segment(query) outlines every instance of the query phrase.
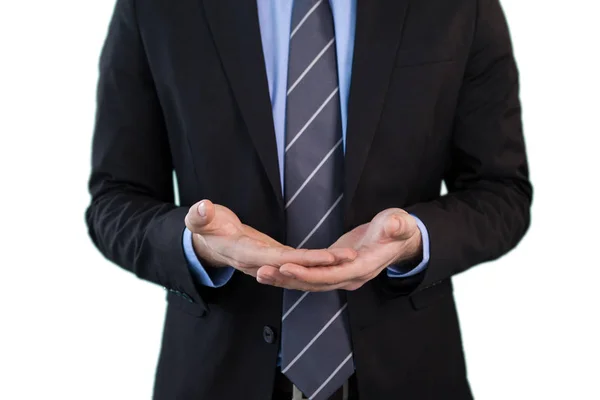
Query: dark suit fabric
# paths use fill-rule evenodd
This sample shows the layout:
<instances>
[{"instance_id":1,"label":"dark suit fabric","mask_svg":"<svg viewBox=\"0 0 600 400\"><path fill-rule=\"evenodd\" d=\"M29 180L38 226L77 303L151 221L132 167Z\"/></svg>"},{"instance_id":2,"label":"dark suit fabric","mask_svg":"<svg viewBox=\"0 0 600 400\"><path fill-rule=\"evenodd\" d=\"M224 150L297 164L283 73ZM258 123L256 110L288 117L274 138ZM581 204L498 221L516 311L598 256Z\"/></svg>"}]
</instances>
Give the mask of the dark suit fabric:
<instances>
[{"instance_id":1,"label":"dark suit fabric","mask_svg":"<svg viewBox=\"0 0 600 400\"><path fill-rule=\"evenodd\" d=\"M270 103L255 2L243 0L118 0L101 57L90 189L92 200L86 215L91 239L108 259L142 278L167 288L168 307L153 397L160 400L269 399L273 389L279 343L282 289L258 284L252 277L236 272L230 282L217 290L196 284L190 272L181 246L187 207L204 198L229 207L247 224L281 241L285 241L284 213ZM347 296L360 399L471 399L450 277L477 264L500 257L516 245L528 229L531 193L522 131L517 72L506 22L497 0L358 0L355 46L349 104L345 178L345 230L367 222L382 209L399 206L419 217L429 230L431 258L426 272L408 279L389 279L385 273ZM181 207L174 204L173 170L176 175ZM449 193L440 197L441 182L445 181ZM275 334L264 338L265 326L270 326Z\"/></svg>"}]
</instances>

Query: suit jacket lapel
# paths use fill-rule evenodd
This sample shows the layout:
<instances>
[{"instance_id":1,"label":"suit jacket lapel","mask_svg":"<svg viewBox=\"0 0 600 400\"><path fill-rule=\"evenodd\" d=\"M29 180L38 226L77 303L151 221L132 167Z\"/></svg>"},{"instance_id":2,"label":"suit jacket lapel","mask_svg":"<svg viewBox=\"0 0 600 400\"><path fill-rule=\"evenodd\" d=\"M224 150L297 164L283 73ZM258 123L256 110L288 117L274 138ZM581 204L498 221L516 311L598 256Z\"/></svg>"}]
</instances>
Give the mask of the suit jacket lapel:
<instances>
[{"instance_id":1,"label":"suit jacket lapel","mask_svg":"<svg viewBox=\"0 0 600 400\"><path fill-rule=\"evenodd\" d=\"M373 137L376 131L395 61L397 51L400 43L409 0L358 0L354 53L348 111L348 127L346 148L345 189L345 209L349 209L368 155Z\"/></svg>"},{"instance_id":2,"label":"suit jacket lapel","mask_svg":"<svg viewBox=\"0 0 600 400\"><path fill-rule=\"evenodd\" d=\"M256 1L222 0L203 0L208 22L226 73L256 149L280 204L283 208L283 201L272 112L262 46Z\"/></svg>"}]
</instances>

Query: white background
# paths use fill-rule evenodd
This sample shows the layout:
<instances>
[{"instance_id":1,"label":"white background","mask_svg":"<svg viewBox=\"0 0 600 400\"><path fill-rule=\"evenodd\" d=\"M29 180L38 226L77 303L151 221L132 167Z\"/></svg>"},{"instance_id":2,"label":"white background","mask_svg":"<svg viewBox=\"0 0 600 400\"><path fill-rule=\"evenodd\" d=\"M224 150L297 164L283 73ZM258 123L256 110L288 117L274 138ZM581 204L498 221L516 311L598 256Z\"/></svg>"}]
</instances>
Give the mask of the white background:
<instances>
[{"instance_id":1,"label":"white background","mask_svg":"<svg viewBox=\"0 0 600 400\"><path fill-rule=\"evenodd\" d=\"M83 214L88 201L86 185L94 115L98 57L114 1L50 0L0 1L0 399L150 399L159 346L165 305L163 289L139 280L105 261L93 248L87 236ZM503 0L521 73L525 129L535 193L532 228L518 249L497 262L480 266L454 279L472 390L477 399L600 399L600 327L600 289L598 185L600 118L600 34L597 5L592 0Z\"/></svg>"}]
</instances>

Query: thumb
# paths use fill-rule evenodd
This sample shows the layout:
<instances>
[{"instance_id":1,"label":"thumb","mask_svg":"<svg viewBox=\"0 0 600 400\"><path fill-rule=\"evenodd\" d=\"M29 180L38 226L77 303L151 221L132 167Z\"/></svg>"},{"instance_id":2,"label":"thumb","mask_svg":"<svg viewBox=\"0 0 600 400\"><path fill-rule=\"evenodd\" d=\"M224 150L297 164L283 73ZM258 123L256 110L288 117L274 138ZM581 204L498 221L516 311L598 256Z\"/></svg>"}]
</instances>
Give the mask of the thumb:
<instances>
[{"instance_id":1,"label":"thumb","mask_svg":"<svg viewBox=\"0 0 600 400\"><path fill-rule=\"evenodd\" d=\"M215 205L209 200L203 200L191 206L185 219L185 225L191 232L199 234L205 233L210 228L210 224L214 221L216 212L215 209Z\"/></svg>"},{"instance_id":2,"label":"thumb","mask_svg":"<svg viewBox=\"0 0 600 400\"><path fill-rule=\"evenodd\" d=\"M413 230L416 225L415 220L414 222L413 217L406 213L397 212L392 214L387 217L384 223L383 235L390 239L402 240L410 238L413 233Z\"/></svg>"}]
</instances>

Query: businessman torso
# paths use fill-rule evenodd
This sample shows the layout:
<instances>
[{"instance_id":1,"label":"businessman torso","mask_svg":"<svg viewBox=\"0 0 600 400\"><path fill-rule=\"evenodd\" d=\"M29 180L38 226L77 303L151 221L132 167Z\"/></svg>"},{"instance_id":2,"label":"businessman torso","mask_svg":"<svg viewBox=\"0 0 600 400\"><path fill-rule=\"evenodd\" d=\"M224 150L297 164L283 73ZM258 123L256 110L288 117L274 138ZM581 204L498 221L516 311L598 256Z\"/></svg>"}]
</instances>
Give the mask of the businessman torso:
<instances>
[{"instance_id":1,"label":"businessman torso","mask_svg":"<svg viewBox=\"0 0 600 400\"><path fill-rule=\"evenodd\" d=\"M348 112L345 163L345 230L367 222L382 209L397 207L414 210L432 232L432 262L425 274L393 282L384 274L347 296L358 387L362 399L470 399L450 276L508 249L522 232L520 224L506 239L489 238L503 243L486 248L474 234L467 198L436 206L444 178L454 191L469 188L469 181L524 181L524 158L515 88L516 74L503 17L494 0L387 0L369 1L359 0ZM136 187L157 195L171 183L163 171L175 168L181 205L189 205L206 197L233 210L243 222L283 242L285 220L272 114L255 1L222 0L120 1L104 51L99 96L98 130L135 126L150 135L120 156L139 160L137 169L123 173L119 183L136 180ZM221 288L193 287L199 295L188 301L183 289L171 288L155 389L156 399L268 399L272 391L280 336L282 289L257 284L254 278L236 272L230 282ZM120 162L107 155L117 133L99 138L98 170ZM492 69L500 69L498 83L469 83ZM492 158L506 149L498 137L515 144L514 157ZM491 184L488 189L509 202L518 195ZM459 223L450 228L437 221L447 210ZM125 116L121 103L135 109ZM467 236L472 243L455 242ZM494 131L490 137L481 138L489 129ZM478 158L493 160L483 166ZM485 53L497 40L498 48ZM165 177L158 184L153 177Z\"/></svg>"}]
</instances>

